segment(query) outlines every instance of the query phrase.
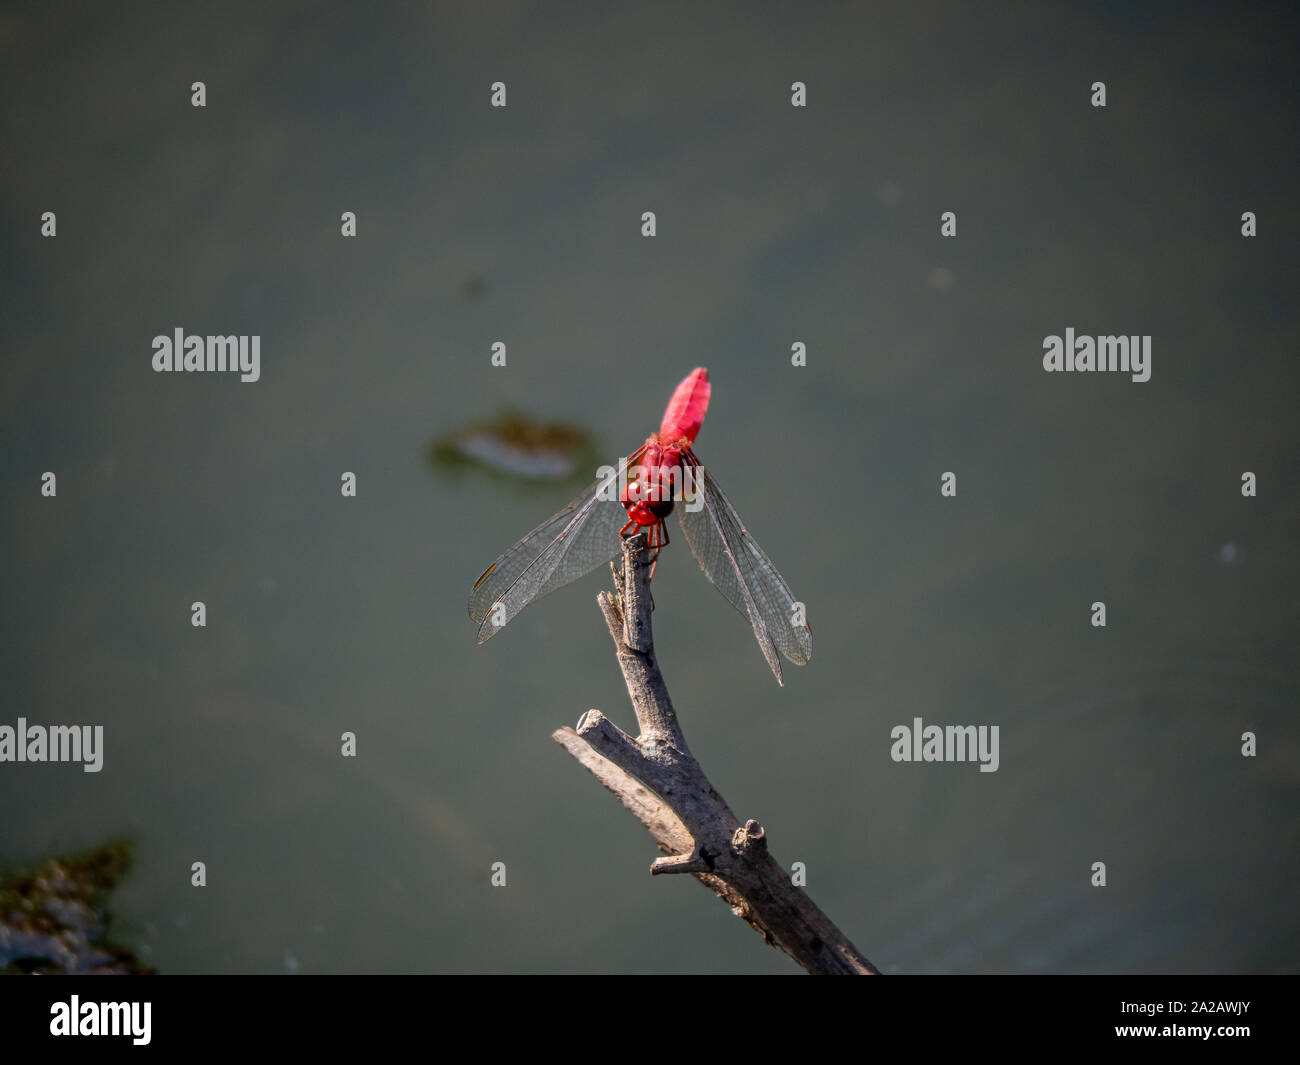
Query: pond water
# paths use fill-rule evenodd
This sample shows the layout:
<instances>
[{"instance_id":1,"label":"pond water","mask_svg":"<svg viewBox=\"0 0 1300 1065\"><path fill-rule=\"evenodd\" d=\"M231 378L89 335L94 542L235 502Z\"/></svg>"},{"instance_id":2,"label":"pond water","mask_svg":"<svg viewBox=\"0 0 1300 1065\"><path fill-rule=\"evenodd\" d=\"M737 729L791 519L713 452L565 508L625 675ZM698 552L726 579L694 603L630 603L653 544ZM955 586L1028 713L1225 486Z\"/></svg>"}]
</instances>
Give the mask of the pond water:
<instances>
[{"instance_id":1,"label":"pond water","mask_svg":"<svg viewBox=\"0 0 1300 1065\"><path fill-rule=\"evenodd\" d=\"M573 484L527 485L431 469L428 443L506 407L592 432L612 461L644 441L683 374L705 364L715 391L696 451L809 610L814 656L777 688L744 621L704 580L675 527L655 577L657 651L693 750L740 818L759 818L780 861L802 861L817 902L884 971L1271 971L1295 968L1300 824L1296 451L1296 151L1290 47L1269 14L1243 9L1221 27L1160 4L1136 21L1114 8L1012 15L954 5L811 18L787 8L718 7L667 18L634 6L352 12L263 3L245 12L30 9L0 20L3 143L0 374L3 723L103 725L104 768L0 763L0 860L20 863L130 835L136 864L114 899L118 934L162 972L481 971L789 972L793 967L699 887L646 874L655 853L647 833L548 737L592 707L634 724L596 600L601 572L532 606L492 643L476 648L465 596L491 558L572 497ZM152 371L152 338L176 331L260 337L260 378ZM890 731L914 722L999 727L1000 767L892 762ZM1043 372L1044 338L1065 333L1151 336L1151 376ZM508 107L488 107L493 81L507 83ZM789 106L794 80L807 82L808 107ZM1257 213L1258 237L1241 236L1241 212ZM942 212L956 212L957 237L940 237Z\"/></svg>"}]
</instances>

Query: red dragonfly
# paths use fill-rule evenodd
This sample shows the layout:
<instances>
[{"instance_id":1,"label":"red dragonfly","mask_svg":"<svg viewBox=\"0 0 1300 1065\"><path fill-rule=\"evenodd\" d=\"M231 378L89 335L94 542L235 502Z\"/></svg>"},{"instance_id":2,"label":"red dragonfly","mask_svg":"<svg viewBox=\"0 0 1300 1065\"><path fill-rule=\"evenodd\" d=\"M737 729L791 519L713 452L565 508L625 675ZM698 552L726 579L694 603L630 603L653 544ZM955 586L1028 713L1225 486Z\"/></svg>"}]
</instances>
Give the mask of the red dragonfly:
<instances>
[{"instance_id":1,"label":"red dragonfly","mask_svg":"<svg viewBox=\"0 0 1300 1065\"><path fill-rule=\"evenodd\" d=\"M715 480L707 474L692 449L707 410L711 389L706 368L696 368L679 384L667 407L659 432L615 468L605 468L592 486L502 554L477 580L469 598L469 616L479 625L478 644L486 642L533 601L568 584L618 556L620 536L645 529L657 563L659 549L669 542L665 522L677 502L685 503L677 513L688 544L706 576L738 611L748 618L764 656L780 685L783 681L778 651L794 664L805 665L811 657L811 636L804 610L765 553L753 539Z\"/></svg>"}]
</instances>

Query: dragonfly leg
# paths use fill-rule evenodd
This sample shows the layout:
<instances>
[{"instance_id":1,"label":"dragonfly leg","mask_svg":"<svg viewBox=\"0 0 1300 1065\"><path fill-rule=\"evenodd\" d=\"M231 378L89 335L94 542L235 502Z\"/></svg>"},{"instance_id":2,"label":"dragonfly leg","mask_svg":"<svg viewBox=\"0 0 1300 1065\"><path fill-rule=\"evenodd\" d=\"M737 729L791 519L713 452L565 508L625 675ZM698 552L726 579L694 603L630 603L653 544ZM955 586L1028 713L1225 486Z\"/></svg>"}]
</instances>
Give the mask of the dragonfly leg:
<instances>
[{"instance_id":1,"label":"dragonfly leg","mask_svg":"<svg viewBox=\"0 0 1300 1065\"><path fill-rule=\"evenodd\" d=\"M654 548L654 555L648 580L653 580L654 574L661 548L670 542L668 536L665 522L661 519L650 529L649 545Z\"/></svg>"}]
</instances>

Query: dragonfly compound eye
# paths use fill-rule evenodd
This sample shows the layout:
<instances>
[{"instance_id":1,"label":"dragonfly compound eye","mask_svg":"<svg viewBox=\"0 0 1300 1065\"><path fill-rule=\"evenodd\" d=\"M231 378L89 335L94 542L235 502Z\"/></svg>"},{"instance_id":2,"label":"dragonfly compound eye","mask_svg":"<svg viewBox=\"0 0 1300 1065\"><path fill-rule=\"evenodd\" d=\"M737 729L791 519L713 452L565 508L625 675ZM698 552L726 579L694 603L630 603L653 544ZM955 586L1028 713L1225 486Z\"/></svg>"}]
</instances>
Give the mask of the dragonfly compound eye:
<instances>
[{"instance_id":1,"label":"dragonfly compound eye","mask_svg":"<svg viewBox=\"0 0 1300 1065\"><path fill-rule=\"evenodd\" d=\"M637 503L625 503L629 517L639 525L647 527L658 524L660 519L653 514L652 505L637 502Z\"/></svg>"}]
</instances>

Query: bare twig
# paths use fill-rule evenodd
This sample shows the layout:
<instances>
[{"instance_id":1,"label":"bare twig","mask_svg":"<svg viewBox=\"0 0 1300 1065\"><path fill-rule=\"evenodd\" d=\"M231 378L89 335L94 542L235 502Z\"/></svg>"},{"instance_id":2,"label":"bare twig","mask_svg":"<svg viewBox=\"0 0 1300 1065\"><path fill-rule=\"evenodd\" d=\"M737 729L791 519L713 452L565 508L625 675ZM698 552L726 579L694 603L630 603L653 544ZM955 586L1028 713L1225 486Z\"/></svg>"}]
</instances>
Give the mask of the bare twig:
<instances>
[{"instance_id":1,"label":"bare twig","mask_svg":"<svg viewBox=\"0 0 1300 1065\"><path fill-rule=\"evenodd\" d=\"M689 873L716 893L770 944L779 948L812 974L875 974L874 966L827 917L769 853L764 828L754 819L741 824L706 776L688 748L653 652L648 552L643 533L623 541L624 565L619 593L601 592L598 600L613 639L641 733L634 739L595 709L585 712L575 729L560 728L552 736L644 823L666 855L652 862L651 874Z\"/></svg>"}]
</instances>

